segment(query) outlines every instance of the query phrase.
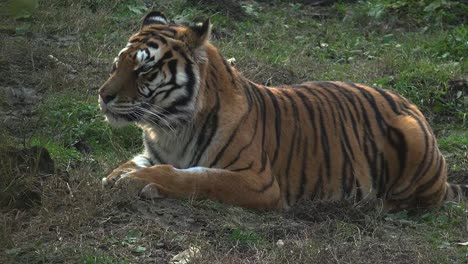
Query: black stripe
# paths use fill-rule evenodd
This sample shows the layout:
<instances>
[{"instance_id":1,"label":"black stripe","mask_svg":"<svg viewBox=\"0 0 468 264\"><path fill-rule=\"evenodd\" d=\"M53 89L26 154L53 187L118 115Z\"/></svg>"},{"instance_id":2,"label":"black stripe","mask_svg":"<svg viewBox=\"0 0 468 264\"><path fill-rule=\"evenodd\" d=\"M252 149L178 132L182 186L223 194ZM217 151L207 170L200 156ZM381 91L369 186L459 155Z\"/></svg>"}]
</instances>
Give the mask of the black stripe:
<instances>
[{"instance_id":1,"label":"black stripe","mask_svg":"<svg viewBox=\"0 0 468 264\"><path fill-rule=\"evenodd\" d=\"M156 78L159 73L161 73L161 69L164 64L168 59L172 58L172 53L170 50L166 52L161 59L160 58L153 67L153 69L157 69L156 71L147 77L147 79L150 83L151 82ZM154 93L154 91L151 92ZM157 90L156 88L155 90Z\"/></svg>"},{"instance_id":2,"label":"black stripe","mask_svg":"<svg viewBox=\"0 0 468 264\"><path fill-rule=\"evenodd\" d=\"M254 161L251 161L248 166L242 168L234 169L230 169L230 171L237 172L248 170L250 170L252 168L253 162Z\"/></svg>"},{"instance_id":3,"label":"black stripe","mask_svg":"<svg viewBox=\"0 0 468 264\"><path fill-rule=\"evenodd\" d=\"M360 186L358 178L356 178L356 201L361 201L363 199L363 195L361 186Z\"/></svg>"},{"instance_id":4,"label":"black stripe","mask_svg":"<svg viewBox=\"0 0 468 264\"><path fill-rule=\"evenodd\" d=\"M195 75L192 69L191 64L187 63L185 66L185 72L187 76L187 82L184 87L187 92L187 95L185 95L181 96L174 101L170 106L165 108L165 110L169 113L176 113L180 111L177 108L178 106L185 105L191 100L194 93L194 87L196 83L196 80Z\"/></svg>"},{"instance_id":5,"label":"black stripe","mask_svg":"<svg viewBox=\"0 0 468 264\"><path fill-rule=\"evenodd\" d=\"M160 30L160 34L165 35L167 35L166 33L169 33L173 35L168 35L169 36L167 37L172 37L176 36L177 32L178 31L169 27L164 27L166 28L158 29Z\"/></svg>"},{"instance_id":6,"label":"black stripe","mask_svg":"<svg viewBox=\"0 0 468 264\"><path fill-rule=\"evenodd\" d=\"M354 134L359 146L361 146L361 132L360 134L357 127L361 121L361 120L360 116L358 114L359 110L357 109L357 105L354 98L355 96L356 95L344 87L330 81L329 85L340 91L340 94L344 96L347 100L342 100L339 102L345 106L347 111L344 111L349 114L351 121L351 125L353 129ZM349 106L349 104L350 104L354 111L354 113ZM357 116L356 118L354 114L358 115Z\"/></svg>"},{"instance_id":7,"label":"black stripe","mask_svg":"<svg viewBox=\"0 0 468 264\"><path fill-rule=\"evenodd\" d=\"M378 156L378 169L379 171L378 180L377 197L379 198L383 197L386 184L386 176L387 178L386 172L387 174L386 167L386 162L383 153L379 153Z\"/></svg>"},{"instance_id":8,"label":"black stripe","mask_svg":"<svg viewBox=\"0 0 468 264\"><path fill-rule=\"evenodd\" d=\"M434 152L438 151L436 148L435 141L433 137L430 138L432 139L429 143L429 134L425 127L425 126L419 118L414 117L416 120L419 126L420 127L424 137L424 144L425 150L423 158L421 163L418 167L412 180L412 184L413 183L417 181L426 174L432 165L433 163L433 159L436 154L438 154ZM429 152L433 152L429 162L425 162L428 154ZM423 169L422 165L426 165L427 166ZM429 145L430 142L430 147Z\"/></svg>"},{"instance_id":9,"label":"black stripe","mask_svg":"<svg viewBox=\"0 0 468 264\"><path fill-rule=\"evenodd\" d=\"M398 130L392 127L388 127L387 137L391 146L396 150L399 162L400 167L399 168L399 176L401 177L403 176L406 165L407 154L408 150L407 143L406 143L404 135Z\"/></svg>"},{"instance_id":10,"label":"black stripe","mask_svg":"<svg viewBox=\"0 0 468 264\"><path fill-rule=\"evenodd\" d=\"M251 146L256 136L258 129L258 115L255 115L255 121L252 123L257 125L254 128L253 134L251 137L250 141L244 146L240 149L235 159L228 163L224 168L225 169L226 169L230 166L236 163L240 158L241 153L246 149ZM249 103L250 101L249 105L252 105L253 98L251 96L250 91L251 90L245 89L245 93L247 96ZM254 105L256 106L258 112L259 109L257 105Z\"/></svg>"},{"instance_id":11,"label":"black stripe","mask_svg":"<svg viewBox=\"0 0 468 264\"><path fill-rule=\"evenodd\" d=\"M338 107L340 111L338 112L341 116L342 113L344 116L344 121L348 121L345 114L346 112L343 107L342 104L343 104L343 100L342 99L337 97L336 93L331 89L329 89L337 86L333 83L329 82L325 82L324 84L325 86L322 90L332 96L334 100L333 105ZM341 119L339 123L341 124L344 122Z\"/></svg>"},{"instance_id":12,"label":"black stripe","mask_svg":"<svg viewBox=\"0 0 468 264\"><path fill-rule=\"evenodd\" d=\"M304 139L303 146L303 150L301 168L301 175L298 195L296 197L296 201L298 201L304 195L306 186L308 181L307 177L307 173L311 173L307 170L306 169L308 161L308 150L309 152L307 136L305 136Z\"/></svg>"},{"instance_id":13,"label":"black stripe","mask_svg":"<svg viewBox=\"0 0 468 264\"><path fill-rule=\"evenodd\" d=\"M314 199L318 198L320 199L323 192L322 193L323 185L323 178L321 173L323 169L322 164L320 164L319 167L318 171L321 172L318 174L318 178L316 182L315 181L315 186L314 190L310 193L311 200L316 200Z\"/></svg>"},{"instance_id":14,"label":"black stripe","mask_svg":"<svg viewBox=\"0 0 468 264\"><path fill-rule=\"evenodd\" d=\"M157 96L164 93L164 95L161 101L167 99L175 90L179 90L183 88L182 86L176 84L172 84L172 86L171 88L165 90L159 91L156 94L155 92L155 96ZM170 83L165 84L167 85L171 85Z\"/></svg>"},{"instance_id":15,"label":"black stripe","mask_svg":"<svg viewBox=\"0 0 468 264\"><path fill-rule=\"evenodd\" d=\"M418 181L421 177L425 176L428 171L432 166L434 162L434 156L437 154L435 153L432 154L428 162L426 161L429 151L428 146L429 142L429 137L426 132L423 124L420 119L413 115L413 114L409 113L409 115L413 117L417 122L424 134L425 148L424 154L421 162L415 172L412 179L410 184L405 188L394 194L396 195L400 194L406 191ZM398 178L396 179L389 189L391 189L397 184ZM435 140L431 140L431 145L434 149L435 146ZM400 156L401 151L398 146L394 146L397 150ZM399 177L402 177L404 168L401 168ZM404 153L406 160L406 149ZM401 158L400 161L401 163Z\"/></svg>"},{"instance_id":16,"label":"black stripe","mask_svg":"<svg viewBox=\"0 0 468 264\"><path fill-rule=\"evenodd\" d=\"M281 135L281 109L279 106L278 101L273 93L267 88L265 90L267 93L273 105L273 106L275 113L274 119L275 127L275 132L276 144L274 153L272 161L272 164L275 164L279 151L281 143L280 139Z\"/></svg>"},{"instance_id":17,"label":"black stripe","mask_svg":"<svg viewBox=\"0 0 468 264\"><path fill-rule=\"evenodd\" d=\"M211 163L209 167L214 167L212 166L216 165L227 149L231 144L234 140L235 136L239 133L240 128L245 122L245 121L248 117L251 111L251 109L250 104L248 110L244 113L241 119L237 124L236 127L231 134L227 141L224 145L222 149L218 153L214 159Z\"/></svg>"},{"instance_id":18,"label":"black stripe","mask_svg":"<svg viewBox=\"0 0 468 264\"><path fill-rule=\"evenodd\" d=\"M199 132L197 136L190 136L191 140L187 141L186 145L184 146L183 151L182 153L186 153L186 151L188 147L195 139L198 140L199 140L200 134L201 136L201 131L206 131L203 129L207 124L205 123L207 123L209 119L209 114L206 119L204 121L202 126L198 126L201 127L202 127L202 129L197 131ZM210 88L210 84L208 83L208 79L205 79L205 86L208 91ZM197 129L193 127L191 130L196 131ZM191 133L194 134L194 132Z\"/></svg>"},{"instance_id":19,"label":"black stripe","mask_svg":"<svg viewBox=\"0 0 468 264\"><path fill-rule=\"evenodd\" d=\"M364 148L364 153L369 167L371 179L372 179L372 185L373 189L378 189L378 184L379 176L378 178L379 171L377 165L376 159L378 154L376 148L374 138L368 137L365 137ZM368 148L370 147L371 149Z\"/></svg>"},{"instance_id":20,"label":"black stripe","mask_svg":"<svg viewBox=\"0 0 468 264\"><path fill-rule=\"evenodd\" d=\"M251 90L253 91L253 95L254 95L259 106L258 110L258 114L261 115L262 129L262 141L261 152L262 150L261 156L262 154L261 161L261 167L260 172L264 171L266 166L266 154L265 150L266 130L266 109L265 102L261 93L261 92L260 88L255 85L257 84L251 83Z\"/></svg>"},{"instance_id":21,"label":"black stripe","mask_svg":"<svg viewBox=\"0 0 468 264\"><path fill-rule=\"evenodd\" d=\"M314 112L312 104L306 95L300 91L296 89L293 90L296 94L301 100L305 107L308 113L310 125L313 131L313 154L317 154L317 149L318 143L317 145L318 140L317 135L318 135L317 131L317 127L314 123Z\"/></svg>"},{"instance_id":22,"label":"black stripe","mask_svg":"<svg viewBox=\"0 0 468 264\"><path fill-rule=\"evenodd\" d=\"M196 144L197 153L193 156L190 162L190 167L196 166L199 162L202 156L210 144L216 133L218 128L218 113L220 109L219 99L219 95L216 93L216 100L215 105L211 111L210 111L197 139Z\"/></svg>"},{"instance_id":23,"label":"black stripe","mask_svg":"<svg viewBox=\"0 0 468 264\"><path fill-rule=\"evenodd\" d=\"M318 83L321 85L318 85L315 83L319 89L313 89L313 91L319 94L321 99L320 100L324 99L323 100L322 103L325 103L327 107L322 108L324 109L328 109L331 115L331 119L333 119L329 121L332 122L333 126L333 131L336 131L337 129L337 119L335 115L335 111L334 106L336 105L331 102L326 94L321 91L323 90L324 92L327 88L325 86L321 86L325 83Z\"/></svg>"},{"instance_id":24,"label":"black stripe","mask_svg":"<svg viewBox=\"0 0 468 264\"><path fill-rule=\"evenodd\" d=\"M329 141L327 133L326 126L324 122L324 118L322 110L324 107L321 98L314 93L314 90L307 86L297 86L297 88L305 88L305 89L308 93L316 98L317 98L318 104L318 105L317 109L319 114L320 132L320 138L322 145L322 150L324 155L325 167L325 175L330 182L331 178L331 161L330 152Z\"/></svg>"},{"instance_id":25,"label":"black stripe","mask_svg":"<svg viewBox=\"0 0 468 264\"><path fill-rule=\"evenodd\" d=\"M398 115L401 114L401 113L400 108L399 110L395 101L389 94L389 93L380 88L372 86L369 86L379 93L387 102L390 106L394 114Z\"/></svg>"},{"instance_id":26,"label":"black stripe","mask_svg":"<svg viewBox=\"0 0 468 264\"><path fill-rule=\"evenodd\" d=\"M162 43L167 45L168 43L164 36L159 36L158 34L158 38Z\"/></svg>"},{"instance_id":27,"label":"black stripe","mask_svg":"<svg viewBox=\"0 0 468 264\"><path fill-rule=\"evenodd\" d=\"M353 83L345 83L348 85L358 90L366 99L370 106L372 108L375 115L375 120L379 127L382 134L385 134L387 125L379 108L377 105L376 101L374 96L364 88L360 87Z\"/></svg>"},{"instance_id":28,"label":"black stripe","mask_svg":"<svg viewBox=\"0 0 468 264\"><path fill-rule=\"evenodd\" d=\"M442 167L443 161L441 156L439 159L439 164L438 168L436 172L432 178L422 185L418 187L417 192L418 193L423 193L433 186L436 181L441 177Z\"/></svg>"},{"instance_id":29,"label":"black stripe","mask_svg":"<svg viewBox=\"0 0 468 264\"><path fill-rule=\"evenodd\" d=\"M351 177L349 174L351 171L350 165L351 163L347 154L347 152L344 144L341 141L341 150L343 154L342 173L341 177L342 193L342 198L346 198L349 195L352 188L351 184L348 184L348 180L349 182Z\"/></svg>"},{"instance_id":30,"label":"black stripe","mask_svg":"<svg viewBox=\"0 0 468 264\"><path fill-rule=\"evenodd\" d=\"M152 48L157 49L159 48L159 45L156 43L151 41L147 41L146 44L147 46Z\"/></svg>"},{"instance_id":31,"label":"black stripe","mask_svg":"<svg viewBox=\"0 0 468 264\"><path fill-rule=\"evenodd\" d=\"M286 176L287 178L291 178L291 164L294 154L298 152L298 149L296 149L296 140L299 141L300 139L297 134L300 130L299 123L298 124L299 113L298 109L293 98L288 94L287 90L280 90L283 92L283 96L288 99L290 104L293 111L294 128L292 137L291 142L289 146L289 152L287 157L288 157L286 168ZM287 204L291 206L290 194L290 190L289 181L286 181L285 184L284 189L286 190L286 194Z\"/></svg>"}]
</instances>

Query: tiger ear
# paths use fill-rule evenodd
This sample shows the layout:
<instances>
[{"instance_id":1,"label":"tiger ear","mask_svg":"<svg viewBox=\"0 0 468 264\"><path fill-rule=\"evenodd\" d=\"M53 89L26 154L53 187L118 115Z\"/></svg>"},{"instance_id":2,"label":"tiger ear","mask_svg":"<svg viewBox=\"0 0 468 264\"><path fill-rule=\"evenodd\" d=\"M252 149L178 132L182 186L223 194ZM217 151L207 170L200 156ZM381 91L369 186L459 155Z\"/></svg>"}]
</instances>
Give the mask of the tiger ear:
<instances>
[{"instance_id":1,"label":"tiger ear","mask_svg":"<svg viewBox=\"0 0 468 264\"><path fill-rule=\"evenodd\" d=\"M209 41L211 34L211 23L209 18L202 23L197 24L193 26L190 26L185 38L186 43L189 47L194 48L200 47L208 41Z\"/></svg>"},{"instance_id":2,"label":"tiger ear","mask_svg":"<svg viewBox=\"0 0 468 264\"><path fill-rule=\"evenodd\" d=\"M166 17L161 12L157 11L152 11L144 17L141 27L142 28L149 25L154 24L161 24L165 25L168 24L168 21Z\"/></svg>"}]
</instances>

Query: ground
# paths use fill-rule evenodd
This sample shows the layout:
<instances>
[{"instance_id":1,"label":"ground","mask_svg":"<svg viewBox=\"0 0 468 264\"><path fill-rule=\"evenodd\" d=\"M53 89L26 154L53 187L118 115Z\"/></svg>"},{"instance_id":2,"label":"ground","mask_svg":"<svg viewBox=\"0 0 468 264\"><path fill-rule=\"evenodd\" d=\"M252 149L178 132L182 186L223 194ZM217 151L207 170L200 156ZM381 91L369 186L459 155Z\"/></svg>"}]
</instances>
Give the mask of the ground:
<instances>
[{"instance_id":1,"label":"ground","mask_svg":"<svg viewBox=\"0 0 468 264\"><path fill-rule=\"evenodd\" d=\"M385 214L376 208L354 208L348 204L335 202L304 202L287 212L258 212L209 201L171 200L140 200L121 193L101 189L99 180L114 167L141 150L140 132L134 127L113 130L104 122L97 105L97 90L106 78L113 58L137 28L142 16L151 9L161 10L174 20L203 20L210 16L214 27L212 40L226 57L235 59L234 65L246 76L257 82L269 85L296 83L309 80L340 80L366 83L396 90L416 103L426 115L438 138L439 145L448 160L450 181L468 182L468 36L468 6L461 1L390 1L386 0L358 1L233 1L135 0L63 1L53 0L31 5L25 10L1 3L0 47L0 218L0 258L3 263L179 263L185 263L184 256L193 263L467 263L468 256L468 213L465 204L449 203L439 210Z\"/></svg>"}]
</instances>

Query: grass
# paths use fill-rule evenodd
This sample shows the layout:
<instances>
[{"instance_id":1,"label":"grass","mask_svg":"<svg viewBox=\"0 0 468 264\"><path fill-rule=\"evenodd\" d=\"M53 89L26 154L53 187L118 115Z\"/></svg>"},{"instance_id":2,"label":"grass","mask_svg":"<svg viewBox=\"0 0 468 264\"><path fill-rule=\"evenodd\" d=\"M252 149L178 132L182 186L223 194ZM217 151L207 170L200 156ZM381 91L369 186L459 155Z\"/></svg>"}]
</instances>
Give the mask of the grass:
<instances>
[{"instance_id":1,"label":"grass","mask_svg":"<svg viewBox=\"0 0 468 264\"><path fill-rule=\"evenodd\" d=\"M468 169L468 87L468 29L466 25L466 5L459 1L398 1L376 0L354 3L339 1L328 7L315 7L296 1L242 1L241 9L223 8L208 1L160 0L148 5L143 0L81 1L41 1L27 18L14 19L7 12L6 3L0 3L1 17L6 23L0 25L0 114L5 125L0 131L0 258L8 263L66 262L81 263L121 263L148 262L165 263L179 253L192 247L199 248L201 255L193 257L191 263L357 263L465 263L468 253L468 247L457 245L468 240L466 205L447 204L443 209L428 212L383 215L377 210L356 209L340 203L305 203L284 214L255 212L208 201L135 201L122 194L105 192L100 187L100 178L142 148L138 128L112 129L103 120L96 105L97 90L107 76L112 59L136 29L143 14L154 7L173 19L200 20L210 17L214 25L213 41L227 58L236 58L236 68L256 82L273 85L315 80L340 80L367 83L393 89L410 98L425 113L437 134L439 146L446 156L451 170L450 180L457 182L465 180ZM39 146L47 148L55 162L55 173L42 179L35 170L20 170L6 154L12 148ZM13 101L8 90L30 89L39 102ZM32 191L39 196L32 199L26 195Z\"/></svg>"}]
</instances>

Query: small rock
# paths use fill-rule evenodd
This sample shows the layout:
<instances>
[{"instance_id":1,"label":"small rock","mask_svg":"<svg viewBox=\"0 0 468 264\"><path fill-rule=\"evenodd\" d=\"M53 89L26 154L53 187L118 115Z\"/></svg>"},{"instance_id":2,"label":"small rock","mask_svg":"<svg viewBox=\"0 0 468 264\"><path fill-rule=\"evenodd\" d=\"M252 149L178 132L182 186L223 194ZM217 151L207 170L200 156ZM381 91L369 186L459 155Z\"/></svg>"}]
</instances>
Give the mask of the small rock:
<instances>
[{"instance_id":1,"label":"small rock","mask_svg":"<svg viewBox=\"0 0 468 264\"><path fill-rule=\"evenodd\" d=\"M157 242L159 243L156 243L155 247L156 245L156 248L164 248L165 247L165 243L161 242Z\"/></svg>"},{"instance_id":2,"label":"small rock","mask_svg":"<svg viewBox=\"0 0 468 264\"><path fill-rule=\"evenodd\" d=\"M279 247L283 247L284 245L284 241L280 239L276 242L276 245Z\"/></svg>"}]
</instances>

